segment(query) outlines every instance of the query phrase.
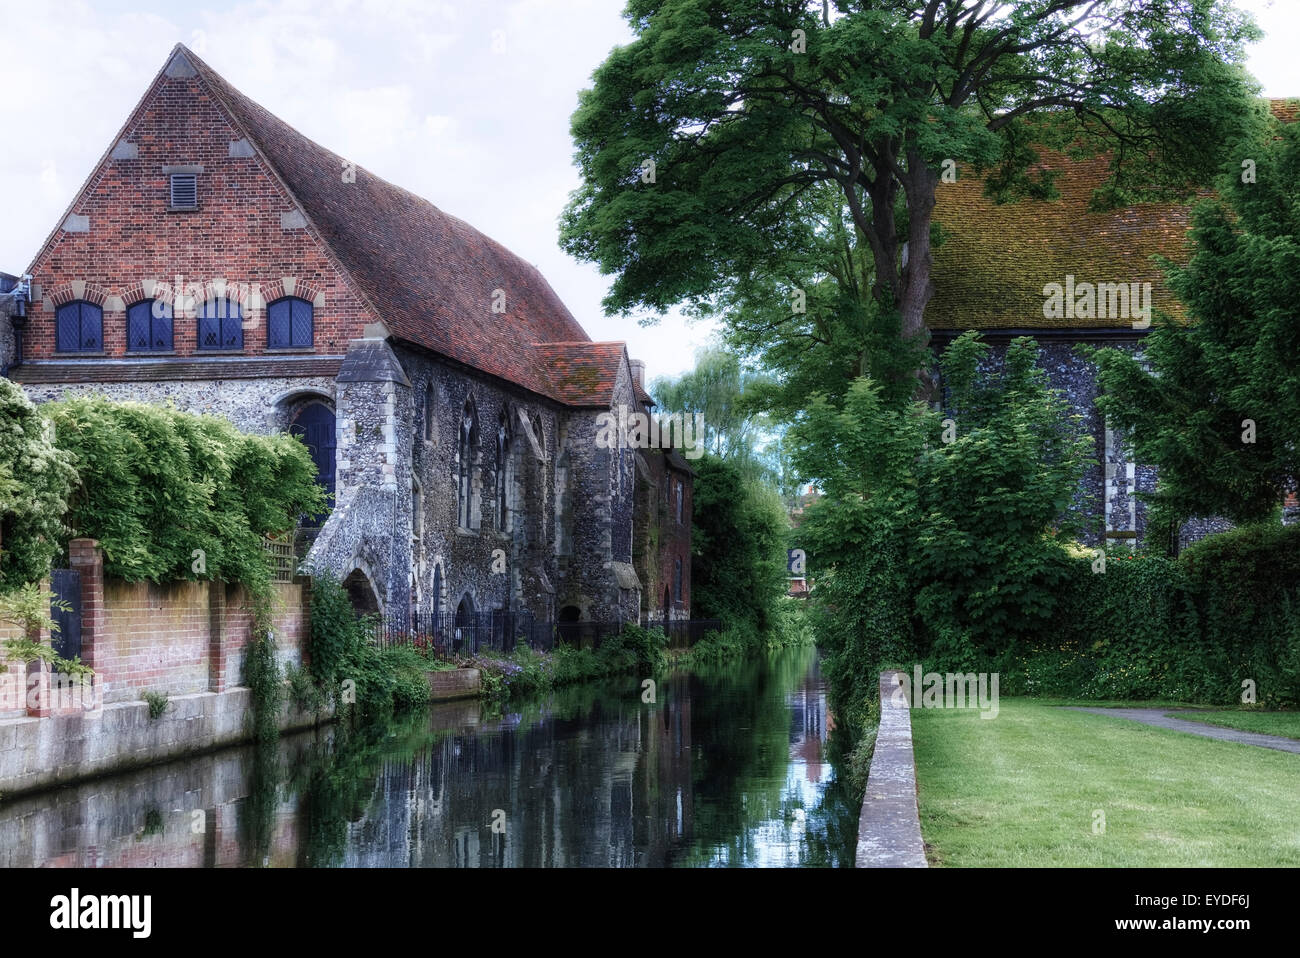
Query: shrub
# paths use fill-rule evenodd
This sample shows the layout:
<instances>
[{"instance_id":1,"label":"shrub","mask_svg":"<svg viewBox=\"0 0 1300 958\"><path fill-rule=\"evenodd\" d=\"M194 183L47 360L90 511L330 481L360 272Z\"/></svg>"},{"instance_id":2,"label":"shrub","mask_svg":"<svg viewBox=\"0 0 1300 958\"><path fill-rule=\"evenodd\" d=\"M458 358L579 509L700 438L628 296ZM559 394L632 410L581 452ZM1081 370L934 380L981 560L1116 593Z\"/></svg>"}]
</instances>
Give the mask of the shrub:
<instances>
[{"instance_id":1,"label":"shrub","mask_svg":"<svg viewBox=\"0 0 1300 958\"><path fill-rule=\"evenodd\" d=\"M67 531L63 520L76 476L71 456L57 445L53 430L17 384L0 377L0 548L0 592L37 582L47 575Z\"/></svg>"},{"instance_id":2,"label":"shrub","mask_svg":"<svg viewBox=\"0 0 1300 958\"><path fill-rule=\"evenodd\" d=\"M164 691L145 690L141 694L141 699L148 704L149 719L155 720L161 717L167 710L169 703L168 693Z\"/></svg>"},{"instance_id":3,"label":"shrub","mask_svg":"<svg viewBox=\"0 0 1300 958\"><path fill-rule=\"evenodd\" d=\"M1275 707L1300 707L1300 628L1296 615L1300 607L1300 527L1269 523L1245 526L1207 538L1184 551L1177 561L1185 574L1200 625L1201 653L1208 667L1214 664L1215 700L1240 700L1243 680L1255 682L1259 704Z\"/></svg>"},{"instance_id":4,"label":"shrub","mask_svg":"<svg viewBox=\"0 0 1300 958\"><path fill-rule=\"evenodd\" d=\"M130 581L211 578L253 586L266 582L268 571L260 537L294 528L300 515L324 509L324 494L315 481L315 468L303 443L287 435L260 436L241 433L223 417L190 415L170 407L131 402L115 403L101 397L79 397L48 404L43 409L55 427L55 444L73 459L79 476L66 518L74 535L97 538L104 551L106 574Z\"/></svg>"}]
</instances>

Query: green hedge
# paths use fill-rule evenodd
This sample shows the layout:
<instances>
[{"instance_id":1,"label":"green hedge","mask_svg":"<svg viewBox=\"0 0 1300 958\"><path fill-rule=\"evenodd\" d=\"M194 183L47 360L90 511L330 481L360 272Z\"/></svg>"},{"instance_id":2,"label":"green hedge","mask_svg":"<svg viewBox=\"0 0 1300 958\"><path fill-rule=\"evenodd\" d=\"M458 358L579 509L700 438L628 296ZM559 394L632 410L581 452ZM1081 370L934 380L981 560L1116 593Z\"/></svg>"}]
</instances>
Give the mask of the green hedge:
<instances>
[{"instance_id":1,"label":"green hedge","mask_svg":"<svg viewBox=\"0 0 1300 958\"><path fill-rule=\"evenodd\" d=\"M70 456L79 476L66 518L72 535L96 538L104 550L106 574L130 581L206 578L253 584L265 581L267 570L260 537L294 528L300 514L319 512L324 506L323 493L315 482L315 469L307 449L294 436L242 434L224 418L186 414L172 407L85 397L47 404L42 411L54 425L56 445Z\"/></svg>"},{"instance_id":2,"label":"green hedge","mask_svg":"<svg viewBox=\"0 0 1300 958\"><path fill-rule=\"evenodd\" d=\"M1254 681L1258 705L1274 708L1300 707L1300 526L1250 525L1208 538L1186 550L1177 560L1152 555L1108 556L1104 573L1094 572L1091 558L1069 558L1072 570L1062 585L1053 626L1033 642L981 667L1000 672L1002 693L1109 699L1160 699L1227 705L1242 703L1243 680ZM925 666L940 671L970 667L937 656Z\"/></svg>"}]
</instances>

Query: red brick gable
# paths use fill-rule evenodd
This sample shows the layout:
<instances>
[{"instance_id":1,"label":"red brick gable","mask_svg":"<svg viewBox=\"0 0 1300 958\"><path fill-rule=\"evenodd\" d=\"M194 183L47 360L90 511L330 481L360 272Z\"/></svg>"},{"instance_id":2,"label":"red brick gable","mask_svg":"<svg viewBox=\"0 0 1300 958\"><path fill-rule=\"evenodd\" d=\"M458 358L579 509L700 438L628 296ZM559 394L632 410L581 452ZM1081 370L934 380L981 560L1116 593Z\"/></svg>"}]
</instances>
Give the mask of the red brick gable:
<instances>
[{"instance_id":1,"label":"red brick gable","mask_svg":"<svg viewBox=\"0 0 1300 958\"><path fill-rule=\"evenodd\" d=\"M104 353L115 358L126 354L125 306L151 295L170 300L192 282L211 292L214 283L225 281L233 297L244 302L248 289L260 288L263 305L285 291L284 278L316 304L314 352L337 355L376 315L324 243L308 228L285 230L281 215L293 215L296 203L270 167L257 155L232 156L232 145L246 137L193 70L168 71L173 55L152 83L69 207L69 214L85 218L86 231L69 231L63 218L28 268L42 295L31 312L24 338L24 359L41 360L64 356L54 351L55 306L70 299L83 298L102 304ZM197 177L199 209L192 212L169 212L169 166L202 167ZM263 354L267 347L265 313L247 302L243 354ZM174 352L181 356L196 354L197 320L178 314L174 320Z\"/></svg>"}]
</instances>

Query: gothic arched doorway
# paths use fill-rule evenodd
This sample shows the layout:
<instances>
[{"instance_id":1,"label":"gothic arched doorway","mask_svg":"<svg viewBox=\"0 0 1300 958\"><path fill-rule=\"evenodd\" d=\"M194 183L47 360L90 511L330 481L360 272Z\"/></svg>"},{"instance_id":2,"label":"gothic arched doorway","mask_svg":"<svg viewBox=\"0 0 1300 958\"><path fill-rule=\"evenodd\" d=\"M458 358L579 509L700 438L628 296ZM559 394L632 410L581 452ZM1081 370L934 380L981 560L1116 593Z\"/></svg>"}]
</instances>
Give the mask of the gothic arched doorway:
<instances>
[{"instance_id":1,"label":"gothic arched doorway","mask_svg":"<svg viewBox=\"0 0 1300 958\"><path fill-rule=\"evenodd\" d=\"M332 504L335 488L336 436L334 411L323 402L310 402L299 411L290 427L290 433L301 438L307 447L317 471L316 480L328 493ZM325 519L324 514L308 518L305 524L318 525Z\"/></svg>"}]
</instances>

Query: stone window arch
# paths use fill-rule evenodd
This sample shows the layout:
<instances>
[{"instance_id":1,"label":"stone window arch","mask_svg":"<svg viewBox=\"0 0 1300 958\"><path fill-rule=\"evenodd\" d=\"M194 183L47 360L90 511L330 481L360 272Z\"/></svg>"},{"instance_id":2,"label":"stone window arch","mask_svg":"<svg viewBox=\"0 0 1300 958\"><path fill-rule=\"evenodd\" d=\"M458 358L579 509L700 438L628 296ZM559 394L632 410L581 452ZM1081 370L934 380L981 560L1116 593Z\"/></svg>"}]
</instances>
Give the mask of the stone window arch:
<instances>
[{"instance_id":1,"label":"stone window arch","mask_svg":"<svg viewBox=\"0 0 1300 958\"><path fill-rule=\"evenodd\" d=\"M458 527L465 529L475 528L476 511L475 504L474 461L479 442L478 418L473 397L469 396L466 400L462 413L459 427L457 488L458 508Z\"/></svg>"},{"instance_id":2,"label":"stone window arch","mask_svg":"<svg viewBox=\"0 0 1300 958\"><path fill-rule=\"evenodd\" d=\"M534 414L531 422L533 430L541 456L544 460L546 456L546 441L542 421L540 415Z\"/></svg>"}]
</instances>

